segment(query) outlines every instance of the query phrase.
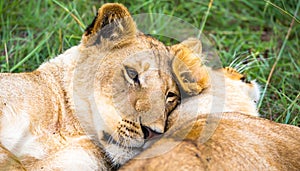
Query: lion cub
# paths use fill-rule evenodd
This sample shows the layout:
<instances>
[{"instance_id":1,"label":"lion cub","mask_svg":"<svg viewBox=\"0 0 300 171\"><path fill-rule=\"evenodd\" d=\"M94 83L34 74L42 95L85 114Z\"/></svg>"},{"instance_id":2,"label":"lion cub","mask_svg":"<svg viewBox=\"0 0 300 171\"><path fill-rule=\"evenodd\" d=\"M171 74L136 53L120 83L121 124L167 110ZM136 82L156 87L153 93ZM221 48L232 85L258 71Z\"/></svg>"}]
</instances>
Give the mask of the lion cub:
<instances>
[{"instance_id":1,"label":"lion cub","mask_svg":"<svg viewBox=\"0 0 300 171\"><path fill-rule=\"evenodd\" d=\"M255 117L258 116L255 104L259 98L259 87L255 81L247 81L244 76L232 68L214 69L209 68L202 65L201 59L194 59L195 56L179 56L187 53L177 53L177 56L181 61L180 67L172 67L175 71L179 84L183 90L187 90L187 94L194 95L190 97L183 99L181 104L170 114L168 121L168 129L164 136L119 169L122 170L138 171L145 170L164 170L168 171L181 170L277 170L299 170L300 166L300 128L294 126L276 123L263 118ZM203 76L194 76L193 72L198 69L203 73ZM197 67L189 67L195 65L203 67ZM204 80L210 80L208 83Z\"/></svg>"},{"instance_id":2,"label":"lion cub","mask_svg":"<svg viewBox=\"0 0 300 171\"><path fill-rule=\"evenodd\" d=\"M136 26L128 10L121 4L104 4L98 11L96 17L84 33L80 44L69 49L64 53L45 63L33 72L16 74L0 74L0 163L1 169L15 170L19 169L34 170L108 170L115 166L121 165L140 152L146 141L157 135L165 132L167 116L175 109L180 99L180 93L172 74L173 70L170 64L173 57L170 48L155 39L145 35L137 30ZM177 47L178 52L186 50Z\"/></svg>"}]
</instances>

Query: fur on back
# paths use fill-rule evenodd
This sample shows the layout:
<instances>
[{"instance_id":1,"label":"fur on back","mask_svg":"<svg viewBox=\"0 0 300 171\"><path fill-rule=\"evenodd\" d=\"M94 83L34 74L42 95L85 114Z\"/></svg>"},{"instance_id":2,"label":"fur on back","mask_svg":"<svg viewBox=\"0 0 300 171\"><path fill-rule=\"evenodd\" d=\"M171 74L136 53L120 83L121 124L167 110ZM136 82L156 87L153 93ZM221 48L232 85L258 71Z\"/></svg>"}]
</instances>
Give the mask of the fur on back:
<instances>
[{"instance_id":1,"label":"fur on back","mask_svg":"<svg viewBox=\"0 0 300 171\"><path fill-rule=\"evenodd\" d=\"M154 144L148 149L124 165L120 170L164 170L168 171L177 170L279 170L299 170L300 166L300 154L298 149L300 148L300 129L294 126L276 123L266 119L233 112L228 113L223 113L211 116L211 114L205 115L201 115L196 119L177 125L172 129L167 132L165 136ZM201 132L207 125L207 117L212 117L218 122L218 126L214 133L208 141L201 142Z\"/></svg>"}]
</instances>

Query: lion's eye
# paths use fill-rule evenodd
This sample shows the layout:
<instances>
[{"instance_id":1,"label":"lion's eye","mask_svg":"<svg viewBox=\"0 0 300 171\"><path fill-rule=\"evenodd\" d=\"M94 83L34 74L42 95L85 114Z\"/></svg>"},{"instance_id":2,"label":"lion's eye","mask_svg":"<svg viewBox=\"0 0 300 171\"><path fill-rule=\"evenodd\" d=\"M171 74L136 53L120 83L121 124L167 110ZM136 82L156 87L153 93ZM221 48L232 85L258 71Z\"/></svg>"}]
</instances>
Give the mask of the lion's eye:
<instances>
[{"instance_id":1,"label":"lion's eye","mask_svg":"<svg viewBox=\"0 0 300 171\"><path fill-rule=\"evenodd\" d=\"M125 66L126 74L129 78L131 80L128 80L129 82L135 84L135 85L139 85L140 83L138 73L135 69Z\"/></svg>"},{"instance_id":2,"label":"lion's eye","mask_svg":"<svg viewBox=\"0 0 300 171\"><path fill-rule=\"evenodd\" d=\"M178 98L177 94L176 94L172 92L168 92L166 96L166 102L169 103L173 103L177 101L178 99Z\"/></svg>"}]
</instances>

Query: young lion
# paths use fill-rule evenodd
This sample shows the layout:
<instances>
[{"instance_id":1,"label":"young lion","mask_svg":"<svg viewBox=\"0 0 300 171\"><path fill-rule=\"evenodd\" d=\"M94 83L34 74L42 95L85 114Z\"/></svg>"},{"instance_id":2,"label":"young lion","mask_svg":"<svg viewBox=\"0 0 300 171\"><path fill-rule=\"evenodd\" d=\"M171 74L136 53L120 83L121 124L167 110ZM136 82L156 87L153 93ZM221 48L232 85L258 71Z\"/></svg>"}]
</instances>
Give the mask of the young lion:
<instances>
[{"instance_id":1,"label":"young lion","mask_svg":"<svg viewBox=\"0 0 300 171\"><path fill-rule=\"evenodd\" d=\"M56 170L106 170L116 165L121 164L140 152L145 142L152 137L165 131L167 115L175 108L179 101L179 91L171 74L170 60L173 56L169 53L170 49L155 39L144 35L137 30L134 22L127 9L122 5L116 3L103 5L92 23L86 30L79 45L71 48L61 55L45 63L33 72L16 74L0 74L0 141L1 145L0 152L0 163L1 169Z\"/></svg>"},{"instance_id":2,"label":"young lion","mask_svg":"<svg viewBox=\"0 0 300 171\"><path fill-rule=\"evenodd\" d=\"M281 124L257 117L257 113L255 103L259 97L259 89L257 84L253 81L246 81L245 77L231 68L217 69L217 70L206 68L208 73L204 72L204 77L209 76L211 81L209 84L198 81L193 74L195 68L189 67L189 60L198 61L192 56L183 57L177 54L177 58L181 59L188 66L175 68L173 64L173 69L178 69L176 77L179 81L181 87L186 90L188 94L201 94L184 99L180 105L170 114L168 121L168 130L163 137L133 159L120 168L120 170L205 170L299 170L300 166L300 153L298 149L300 148L300 128L294 126ZM196 76L203 80L202 76ZM191 68L191 70L184 70L187 68ZM186 73L182 75L179 73Z\"/></svg>"}]
</instances>

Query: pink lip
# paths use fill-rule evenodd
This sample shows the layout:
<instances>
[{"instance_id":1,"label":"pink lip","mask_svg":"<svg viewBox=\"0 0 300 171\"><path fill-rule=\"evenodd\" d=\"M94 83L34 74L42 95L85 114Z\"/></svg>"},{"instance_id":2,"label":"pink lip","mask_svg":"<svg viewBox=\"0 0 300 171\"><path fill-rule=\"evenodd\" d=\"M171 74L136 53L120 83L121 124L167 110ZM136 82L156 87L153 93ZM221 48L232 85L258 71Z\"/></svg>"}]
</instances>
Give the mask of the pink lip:
<instances>
[{"instance_id":1,"label":"pink lip","mask_svg":"<svg viewBox=\"0 0 300 171\"><path fill-rule=\"evenodd\" d=\"M159 133L158 133L154 131L147 127L145 127L147 130L149 134L147 138L146 137L147 140L157 138L161 136L163 134Z\"/></svg>"}]
</instances>

